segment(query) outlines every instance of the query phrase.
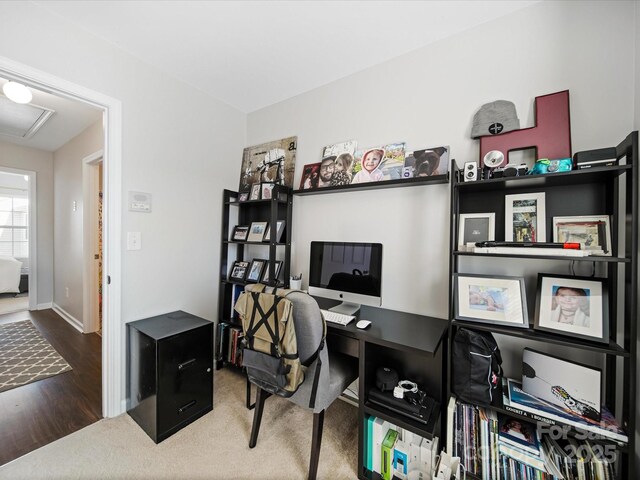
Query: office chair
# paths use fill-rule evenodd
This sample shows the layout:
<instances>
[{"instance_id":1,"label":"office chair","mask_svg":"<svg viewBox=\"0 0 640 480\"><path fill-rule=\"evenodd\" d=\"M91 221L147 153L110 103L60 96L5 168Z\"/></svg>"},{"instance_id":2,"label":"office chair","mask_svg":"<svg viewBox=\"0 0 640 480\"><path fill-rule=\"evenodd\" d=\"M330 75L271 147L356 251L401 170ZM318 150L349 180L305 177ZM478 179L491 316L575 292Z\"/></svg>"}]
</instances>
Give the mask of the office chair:
<instances>
[{"instance_id":1,"label":"office chair","mask_svg":"<svg viewBox=\"0 0 640 480\"><path fill-rule=\"evenodd\" d=\"M309 480L315 480L317 474L325 409L358 377L358 364L357 359L336 352L331 353L325 345L314 362L309 367L306 372L304 381L293 395L286 399L301 407L313 411L313 422L312 443L308 476ZM293 319L295 324L298 352L301 361L305 363L317 350L323 335L323 327L320 309L316 301L306 293L295 291L285 297L293 303ZM265 401L271 394L265 391L256 385L257 391L254 415L249 447L252 448L256 446ZM318 365L318 358L321 364L319 377L316 391L315 402L311 402L311 397L316 369Z\"/></svg>"}]
</instances>

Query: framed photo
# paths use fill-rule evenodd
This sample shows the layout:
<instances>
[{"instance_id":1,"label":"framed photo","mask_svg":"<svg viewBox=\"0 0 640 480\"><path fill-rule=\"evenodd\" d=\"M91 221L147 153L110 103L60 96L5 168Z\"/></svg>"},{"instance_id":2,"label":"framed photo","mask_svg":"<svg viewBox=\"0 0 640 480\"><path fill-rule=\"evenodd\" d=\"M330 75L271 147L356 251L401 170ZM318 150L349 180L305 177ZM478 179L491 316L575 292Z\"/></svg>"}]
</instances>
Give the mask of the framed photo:
<instances>
[{"instance_id":1,"label":"framed photo","mask_svg":"<svg viewBox=\"0 0 640 480\"><path fill-rule=\"evenodd\" d=\"M403 171L403 178L420 177L439 175L445 175L449 170L449 146L442 146L408 152L406 153Z\"/></svg>"},{"instance_id":2,"label":"framed photo","mask_svg":"<svg viewBox=\"0 0 640 480\"><path fill-rule=\"evenodd\" d=\"M249 266L249 262L243 261L235 261L230 272L229 279L235 281L244 281L246 276L247 270Z\"/></svg>"},{"instance_id":3,"label":"framed photo","mask_svg":"<svg viewBox=\"0 0 640 480\"><path fill-rule=\"evenodd\" d=\"M274 240L278 243L281 242L283 233L284 232L285 222L284 220L280 221L277 221L276 234L276 240ZM269 242L270 240L271 230L271 226L267 225L264 236L263 241L265 242Z\"/></svg>"},{"instance_id":4,"label":"framed photo","mask_svg":"<svg viewBox=\"0 0 640 480\"><path fill-rule=\"evenodd\" d=\"M566 411L599 422L601 415L601 387L602 373L600 369L581 364L530 349L526 347L523 352L523 378L522 387L525 392L559 407Z\"/></svg>"},{"instance_id":5,"label":"framed photo","mask_svg":"<svg viewBox=\"0 0 640 480\"><path fill-rule=\"evenodd\" d=\"M249 226L243 225L237 225L236 227L235 225L231 238L231 240L236 241L246 241L247 239L248 234L249 230Z\"/></svg>"},{"instance_id":6,"label":"framed photo","mask_svg":"<svg viewBox=\"0 0 640 480\"><path fill-rule=\"evenodd\" d=\"M268 260L260 259L253 259L249 267L248 272L246 276L245 281L250 282L259 282L261 278L264 268Z\"/></svg>"},{"instance_id":7,"label":"framed photo","mask_svg":"<svg viewBox=\"0 0 640 480\"><path fill-rule=\"evenodd\" d=\"M239 194L239 200L240 202L244 202L248 200L249 194L248 192L244 192Z\"/></svg>"},{"instance_id":8,"label":"framed photo","mask_svg":"<svg viewBox=\"0 0 640 480\"><path fill-rule=\"evenodd\" d=\"M251 186L249 200L259 200L260 198L261 186L259 183Z\"/></svg>"},{"instance_id":9,"label":"framed photo","mask_svg":"<svg viewBox=\"0 0 640 480\"><path fill-rule=\"evenodd\" d=\"M303 172L301 178L299 189L313 189L318 188L319 171L320 171L321 162L317 162L319 163L307 164L303 167Z\"/></svg>"},{"instance_id":10,"label":"framed photo","mask_svg":"<svg viewBox=\"0 0 640 480\"><path fill-rule=\"evenodd\" d=\"M269 270L270 262L266 261L263 274L262 276L261 283L263 283L267 284L269 281ZM275 276L276 282L279 277L280 272L283 264L283 261L277 260L275 262Z\"/></svg>"},{"instance_id":11,"label":"framed photo","mask_svg":"<svg viewBox=\"0 0 640 480\"><path fill-rule=\"evenodd\" d=\"M575 216L553 217L553 242L571 242L580 243L583 250L591 251L593 254L611 256L611 238L610 219L608 215L599 215L595 216Z\"/></svg>"},{"instance_id":12,"label":"framed photo","mask_svg":"<svg viewBox=\"0 0 640 480\"><path fill-rule=\"evenodd\" d=\"M489 213L459 214L459 225L458 250L464 251L468 243L473 243L485 241L491 241L495 240L495 213Z\"/></svg>"},{"instance_id":13,"label":"framed photo","mask_svg":"<svg viewBox=\"0 0 640 480\"><path fill-rule=\"evenodd\" d=\"M468 274L455 274L455 319L515 327L528 328L528 319L525 296L524 281L523 277L491 276Z\"/></svg>"},{"instance_id":14,"label":"framed photo","mask_svg":"<svg viewBox=\"0 0 640 480\"><path fill-rule=\"evenodd\" d=\"M545 209L545 195L542 191L541 193L531 193L505 196L505 241L528 242L546 242Z\"/></svg>"},{"instance_id":15,"label":"framed photo","mask_svg":"<svg viewBox=\"0 0 640 480\"><path fill-rule=\"evenodd\" d=\"M252 242L262 242L264 237L265 232L267 228L268 224L267 222L252 222L251 226L248 234L247 241Z\"/></svg>"},{"instance_id":16,"label":"framed photo","mask_svg":"<svg viewBox=\"0 0 640 480\"><path fill-rule=\"evenodd\" d=\"M272 197L272 192L275 184L271 183L262 183L261 186L261 198L264 200L271 199Z\"/></svg>"},{"instance_id":17,"label":"framed photo","mask_svg":"<svg viewBox=\"0 0 640 480\"><path fill-rule=\"evenodd\" d=\"M240 177L239 192L253 192L254 185L266 182L279 184L292 188L295 169L297 146L297 137L293 136L245 148L243 152Z\"/></svg>"},{"instance_id":18,"label":"framed photo","mask_svg":"<svg viewBox=\"0 0 640 480\"><path fill-rule=\"evenodd\" d=\"M538 278L538 285L534 325L535 329L553 332L559 334L605 343L609 343L608 298L607 286L604 279L588 277L576 277L539 273Z\"/></svg>"}]
</instances>

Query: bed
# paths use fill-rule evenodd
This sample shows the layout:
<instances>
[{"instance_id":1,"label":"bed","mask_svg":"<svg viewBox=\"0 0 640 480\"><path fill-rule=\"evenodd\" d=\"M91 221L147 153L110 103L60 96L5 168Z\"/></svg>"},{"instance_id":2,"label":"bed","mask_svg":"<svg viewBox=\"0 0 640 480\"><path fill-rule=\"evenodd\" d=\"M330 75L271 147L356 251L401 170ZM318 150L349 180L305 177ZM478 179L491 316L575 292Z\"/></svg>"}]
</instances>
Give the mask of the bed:
<instances>
[{"instance_id":1,"label":"bed","mask_svg":"<svg viewBox=\"0 0 640 480\"><path fill-rule=\"evenodd\" d=\"M19 261L12 257L4 256L0 256L0 293L20 293L21 280L22 276L22 262Z\"/></svg>"}]
</instances>

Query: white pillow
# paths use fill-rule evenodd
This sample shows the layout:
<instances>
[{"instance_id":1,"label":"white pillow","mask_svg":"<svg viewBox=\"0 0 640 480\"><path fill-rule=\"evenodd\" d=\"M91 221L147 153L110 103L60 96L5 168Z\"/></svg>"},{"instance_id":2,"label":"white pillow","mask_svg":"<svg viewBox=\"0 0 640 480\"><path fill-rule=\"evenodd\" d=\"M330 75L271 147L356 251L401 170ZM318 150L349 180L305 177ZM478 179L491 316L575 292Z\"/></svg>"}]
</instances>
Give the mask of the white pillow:
<instances>
[{"instance_id":1,"label":"white pillow","mask_svg":"<svg viewBox=\"0 0 640 480\"><path fill-rule=\"evenodd\" d=\"M19 293L19 288L22 263L12 257L0 256L0 293Z\"/></svg>"}]
</instances>

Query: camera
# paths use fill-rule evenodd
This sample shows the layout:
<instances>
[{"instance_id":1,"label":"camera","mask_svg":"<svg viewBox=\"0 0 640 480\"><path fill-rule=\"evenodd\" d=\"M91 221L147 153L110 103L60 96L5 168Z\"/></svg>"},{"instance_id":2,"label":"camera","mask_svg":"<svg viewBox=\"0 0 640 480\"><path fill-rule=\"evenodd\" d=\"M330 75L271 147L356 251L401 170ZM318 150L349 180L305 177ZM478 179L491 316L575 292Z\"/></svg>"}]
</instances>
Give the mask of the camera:
<instances>
[{"instance_id":1,"label":"camera","mask_svg":"<svg viewBox=\"0 0 640 480\"><path fill-rule=\"evenodd\" d=\"M493 168L490 172L490 178L499 178L508 177L523 176L527 174L528 170L526 164L522 164L518 165L514 164L509 164L504 167Z\"/></svg>"}]
</instances>

